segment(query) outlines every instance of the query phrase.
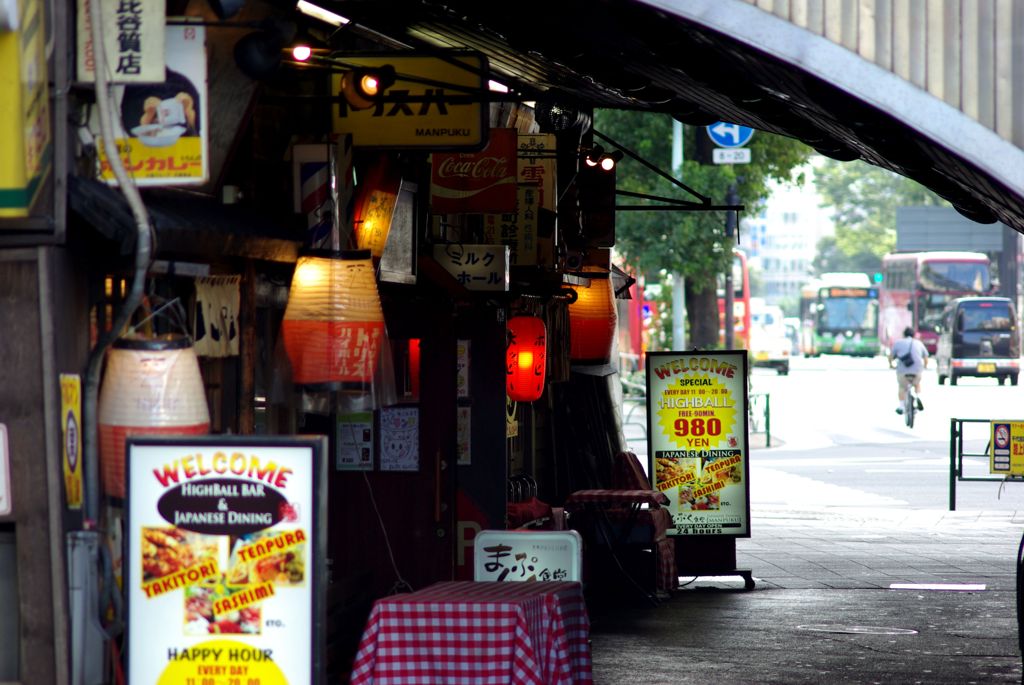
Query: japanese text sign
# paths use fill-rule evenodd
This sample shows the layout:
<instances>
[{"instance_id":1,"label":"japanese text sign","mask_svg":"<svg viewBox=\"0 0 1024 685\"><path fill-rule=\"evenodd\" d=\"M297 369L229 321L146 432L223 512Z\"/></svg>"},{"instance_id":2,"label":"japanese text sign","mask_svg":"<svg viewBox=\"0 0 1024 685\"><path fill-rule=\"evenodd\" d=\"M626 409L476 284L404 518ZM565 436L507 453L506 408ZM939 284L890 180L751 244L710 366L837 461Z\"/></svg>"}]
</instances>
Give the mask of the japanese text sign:
<instances>
[{"instance_id":1,"label":"japanese text sign","mask_svg":"<svg viewBox=\"0 0 1024 685\"><path fill-rule=\"evenodd\" d=\"M667 495L674 527L667 532L677 535L698 535L749 536L749 504L747 398L747 352L741 350L705 352L660 352L647 354L647 415L649 442L649 468L655 488Z\"/></svg>"},{"instance_id":2,"label":"japanese text sign","mask_svg":"<svg viewBox=\"0 0 1024 685\"><path fill-rule=\"evenodd\" d=\"M166 27L166 80L160 83L132 84L114 87L113 92L119 111L115 127L115 143L128 174L141 186L193 185L205 183L208 175L208 115L205 31L203 26L184 25ZM97 147L101 178L112 185L117 183L100 136ZM99 137L98 115L89 125Z\"/></svg>"},{"instance_id":3,"label":"japanese text sign","mask_svg":"<svg viewBox=\"0 0 1024 685\"><path fill-rule=\"evenodd\" d=\"M990 443L990 473L1014 476L1024 476L1024 421L990 421L991 438Z\"/></svg>"},{"instance_id":4,"label":"japanese text sign","mask_svg":"<svg viewBox=\"0 0 1024 685\"><path fill-rule=\"evenodd\" d=\"M517 177L519 185L533 185L540 191L537 200L539 207L557 212L556 195L556 139L554 134L518 134L518 145Z\"/></svg>"},{"instance_id":5,"label":"japanese text sign","mask_svg":"<svg viewBox=\"0 0 1024 685\"><path fill-rule=\"evenodd\" d=\"M311 684L322 665L322 630L325 488L326 438L247 439L236 436L209 436L202 438L129 438L128 448L126 591L127 601L128 683L162 685L236 681L264 685Z\"/></svg>"},{"instance_id":6,"label":"japanese text sign","mask_svg":"<svg viewBox=\"0 0 1024 685\"><path fill-rule=\"evenodd\" d=\"M481 53L465 51L450 51L441 56L411 56L404 54L345 55L344 64L353 68L394 67L395 82L386 88L379 102L368 109L354 110L342 99L334 109L333 128L335 133L351 133L356 147L455 149L478 149L487 143L486 108L485 100L488 71L486 59ZM334 93L342 93L343 72L332 75L332 89Z\"/></svg>"},{"instance_id":7,"label":"japanese text sign","mask_svg":"<svg viewBox=\"0 0 1024 685\"><path fill-rule=\"evenodd\" d=\"M509 247L505 245L488 245L452 243L434 245L434 259L438 262L467 290L507 291L509 286Z\"/></svg>"},{"instance_id":8,"label":"japanese text sign","mask_svg":"<svg viewBox=\"0 0 1024 685\"><path fill-rule=\"evenodd\" d=\"M484 214L483 239L489 243L500 243L510 246L510 265L515 266L531 266L537 264L538 228L538 203L541 193L537 187L530 185L519 185L518 190L517 211L503 214Z\"/></svg>"},{"instance_id":9,"label":"japanese text sign","mask_svg":"<svg viewBox=\"0 0 1024 685\"><path fill-rule=\"evenodd\" d=\"M145 82L162 82L165 77L165 2L161 0L121 0L99 2L102 15L102 33L107 71L112 83ZM92 83L95 79L95 63L96 47L93 40L92 19L90 5L95 0L77 0L77 30L78 34L77 71L79 81Z\"/></svg>"},{"instance_id":10,"label":"japanese text sign","mask_svg":"<svg viewBox=\"0 0 1024 685\"><path fill-rule=\"evenodd\" d=\"M486 530L478 532L474 540L474 581L582 581L582 543L579 533L571 530L559 531Z\"/></svg>"}]
</instances>

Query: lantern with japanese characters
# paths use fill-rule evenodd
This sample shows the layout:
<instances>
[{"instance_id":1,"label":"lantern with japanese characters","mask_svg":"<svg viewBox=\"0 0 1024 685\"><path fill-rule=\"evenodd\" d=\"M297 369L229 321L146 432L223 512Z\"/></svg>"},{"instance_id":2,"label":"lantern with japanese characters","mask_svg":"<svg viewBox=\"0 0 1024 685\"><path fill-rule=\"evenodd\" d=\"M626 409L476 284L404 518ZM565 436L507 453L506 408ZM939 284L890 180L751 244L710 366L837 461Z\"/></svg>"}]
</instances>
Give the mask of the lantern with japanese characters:
<instances>
[{"instance_id":1,"label":"lantern with japanese characters","mask_svg":"<svg viewBox=\"0 0 1024 685\"><path fill-rule=\"evenodd\" d=\"M543 319L531 316L516 316L509 319L507 326L506 369L506 387L508 398L518 402L531 402L539 399L544 390L546 367L546 329Z\"/></svg>"},{"instance_id":2,"label":"lantern with japanese characters","mask_svg":"<svg viewBox=\"0 0 1024 685\"><path fill-rule=\"evenodd\" d=\"M363 250L347 252L312 253L301 256L297 262L282 326L283 341L291 366L294 383L301 385L340 384L360 384L372 381L380 353L385 332L384 319L370 252Z\"/></svg>"},{"instance_id":3,"label":"lantern with japanese characters","mask_svg":"<svg viewBox=\"0 0 1024 685\"><path fill-rule=\"evenodd\" d=\"M176 335L153 338L130 337L117 340L108 353L103 381L99 395L97 416L99 433L100 472L103 491L109 496L125 498L125 453L126 437L134 435L196 435L209 433L210 418L206 395L195 351L188 337Z\"/></svg>"},{"instance_id":4,"label":"lantern with japanese characters","mask_svg":"<svg viewBox=\"0 0 1024 685\"><path fill-rule=\"evenodd\" d=\"M581 275L589 281L589 286L576 286L577 300L569 305L570 331L570 359L574 362L584 364L604 364L609 362L617 323L615 303L608 271L593 267L587 267Z\"/></svg>"}]
</instances>

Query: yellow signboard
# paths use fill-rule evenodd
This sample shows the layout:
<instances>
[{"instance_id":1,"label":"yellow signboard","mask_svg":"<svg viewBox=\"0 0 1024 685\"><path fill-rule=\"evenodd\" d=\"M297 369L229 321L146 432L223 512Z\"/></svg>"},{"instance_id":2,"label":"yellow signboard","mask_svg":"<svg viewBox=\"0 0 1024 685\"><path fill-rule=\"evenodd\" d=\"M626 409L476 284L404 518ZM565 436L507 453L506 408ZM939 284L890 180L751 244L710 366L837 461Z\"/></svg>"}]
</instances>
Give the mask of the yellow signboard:
<instances>
[{"instance_id":1,"label":"yellow signboard","mask_svg":"<svg viewBox=\"0 0 1024 685\"><path fill-rule=\"evenodd\" d=\"M77 374L60 374L61 396L61 416L63 468L66 504L71 509L80 509L82 505L82 464L81 409L81 380Z\"/></svg>"},{"instance_id":2,"label":"yellow signboard","mask_svg":"<svg viewBox=\"0 0 1024 685\"><path fill-rule=\"evenodd\" d=\"M647 355L647 403L650 467L655 487L667 496L674 527L667 532L671 535L712 535L749 537L749 500L747 403L747 353L740 350L704 352L654 352Z\"/></svg>"},{"instance_id":3,"label":"yellow signboard","mask_svg":"<svg viewBox=\"0 0 1024 685\"><path fill-rule=\"evenodd\" d=\"M21 0L17 3L19 19L17 31L0 31L0 142L0 217L23 217L28 216L44 179L50 168L51 154L51 128L45 52L46 34L43 5L39 0Z\"/></svg>"},{"instance_id":4,"label":"yellow signboard","mask_svg":"<svg viewBox=\"0 0 1024 685\"><path fill-rule=\"evenodd\" d=\"M394 83L385 88L380 98L366 109L354 109L342 96L342 83L345 73L335 73L332 77L332 91L340 98L333 111L333 128L336 133L352 133L354 146L388 148L428 148L436 150L481 149L487 143L487 63L483 54L458 51L445 56L415 56L384 54L357 56L344 56L338 69L350 69L392 67L396 73Z\"/></svg>"},{"instance_id":5,"label":"yellow signboard","mask_svg":"<svg viewBox=\"0 0 1024 685\"><path fill-rule=\"evenodd\" d=\"M1024 422L1018 421L990 421L990 473L1014 476L1024 476Z\"/></svg>"}]
</instances>

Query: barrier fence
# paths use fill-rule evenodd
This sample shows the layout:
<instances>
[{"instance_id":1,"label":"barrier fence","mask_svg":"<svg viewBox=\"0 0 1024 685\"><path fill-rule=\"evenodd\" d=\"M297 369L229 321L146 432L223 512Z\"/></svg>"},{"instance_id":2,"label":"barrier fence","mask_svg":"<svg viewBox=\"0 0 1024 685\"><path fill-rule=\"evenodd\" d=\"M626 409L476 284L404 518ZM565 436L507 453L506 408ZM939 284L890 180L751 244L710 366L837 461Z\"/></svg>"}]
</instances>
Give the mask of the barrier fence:
<instances>
[{"instance_id":1,"label":"barrier fence","mask_svg":"<svg viewBox=\"0 0 1024 685\"><path fill-rule=\"evenodd\" d=\"M957 482L1024 482L1024 478L1013 475L992 475L984 477L964 475L964 468L965 460L972 459L984 459L987 463L990 459L990 445L987 440L983 453L965 451L964 441L965 425L972 424L984 424L986 431L985 435L988 436L992 422L988 419L965 419L951 418L950 423L949 464L949 511L956 511L956 490Z\"/></svg>"}]
</instances>

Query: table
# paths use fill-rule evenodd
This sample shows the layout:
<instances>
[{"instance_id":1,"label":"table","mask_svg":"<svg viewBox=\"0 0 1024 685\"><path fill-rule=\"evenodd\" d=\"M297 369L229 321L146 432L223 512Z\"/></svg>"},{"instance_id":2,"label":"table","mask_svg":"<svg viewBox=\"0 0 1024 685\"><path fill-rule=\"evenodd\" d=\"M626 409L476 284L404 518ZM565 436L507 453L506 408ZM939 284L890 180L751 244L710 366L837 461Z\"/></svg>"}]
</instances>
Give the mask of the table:
<instances>
[{"instance_id":1,"label":"table","mask_svg":"<svg viewBox=\"0 0 1024 685\"><path fill-rule=\"evenodd\" d=\"M455 581L434 584L417 592L387 597L376 601L367 622L352 669L351 684L402 685L472 685L483 684L564 685L593 682L589 638L589 623L580 582L489 582Z\"/></svg>"},{"instance_id":2,"label":"table","mask_svg":"<svg viewBox=\"0 0 1024 685\"><path fill-rule=\"evenodd\" d=\"M589 528L597 547L604 541L617 567L631 582L630 586L641 590L644 596L655 606L659 603L657 591L669 592L677 588L678 582L675 554L675 541L666 534L672 525L671 514L666 507L670 501L665 493L648 489L590 489L571 492L566 501L566 509L571 511L585 509L590 511ZM631 543L649 545L655 549L655 592L646 590L627 572L623 563L622 555ZM635 532L639 538L632 538Z\"/></svg>"}]
</instances>

